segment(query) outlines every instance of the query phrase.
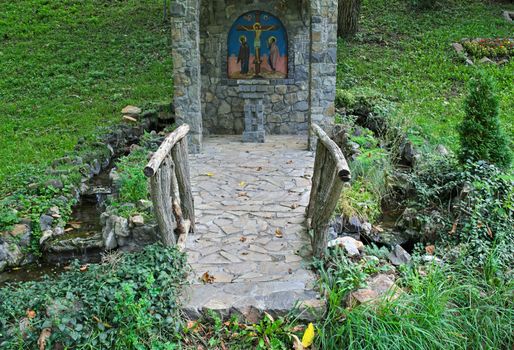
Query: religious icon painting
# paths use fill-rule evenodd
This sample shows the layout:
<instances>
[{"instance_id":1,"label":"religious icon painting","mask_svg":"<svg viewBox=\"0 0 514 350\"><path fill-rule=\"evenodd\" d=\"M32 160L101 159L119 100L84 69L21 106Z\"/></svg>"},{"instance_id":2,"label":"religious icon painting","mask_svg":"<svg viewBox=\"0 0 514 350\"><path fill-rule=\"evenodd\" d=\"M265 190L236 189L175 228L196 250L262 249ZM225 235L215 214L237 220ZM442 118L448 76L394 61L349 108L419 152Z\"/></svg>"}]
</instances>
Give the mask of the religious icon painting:
<instances>
[{"instance_id":1,"label":"religious icon painting","mask_svg":"<svg viewBox=\"0 0 514 350\"><path fill-rule=\"evenodd\" d=\"M274 16L268 13L260 11L253 11L243 15L236 20L232 26L228 36L228 77L231 79L282 79L287 78L288 68L288 47L287 34L285 28L280 20Z\"/></svg>"}]
</instances>

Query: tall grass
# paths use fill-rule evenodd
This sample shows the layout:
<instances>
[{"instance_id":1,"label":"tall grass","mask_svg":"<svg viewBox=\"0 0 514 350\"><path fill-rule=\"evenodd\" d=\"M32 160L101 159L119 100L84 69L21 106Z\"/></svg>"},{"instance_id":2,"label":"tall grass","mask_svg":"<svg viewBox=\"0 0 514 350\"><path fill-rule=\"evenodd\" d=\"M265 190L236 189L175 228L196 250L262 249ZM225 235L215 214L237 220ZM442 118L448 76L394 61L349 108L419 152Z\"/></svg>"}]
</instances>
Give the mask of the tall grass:
<instances>
[{"instance_id":1,"label":"tall grass","mask_svg":"<svg viewBox=\"0 0 514 350\"><path fill-rule=\"evenodd\" d=\"M397 298L384 298L374 303L363 304L352 309L343 307L344 294L348 292L347 288L333 288L334 284L326 280L331 287L328 291L328 311L323 323L319 327L318 348L323 349L386 349L510 349L514 346L513 327L514 323L513 282L509 280L490 279L487 275L458 268L441 267L434 265L421 273L414 267L405 272L400 282L404 292Z\"/></svg>"}]
</instances>

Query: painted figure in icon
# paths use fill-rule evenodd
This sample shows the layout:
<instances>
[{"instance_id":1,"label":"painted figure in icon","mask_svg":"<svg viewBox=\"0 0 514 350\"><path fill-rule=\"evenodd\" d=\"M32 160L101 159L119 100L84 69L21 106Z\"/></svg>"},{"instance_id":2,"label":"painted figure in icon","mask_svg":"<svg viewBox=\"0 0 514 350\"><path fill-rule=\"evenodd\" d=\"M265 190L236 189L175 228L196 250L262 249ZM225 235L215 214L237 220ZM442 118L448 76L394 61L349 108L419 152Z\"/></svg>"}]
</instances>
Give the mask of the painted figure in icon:
<instances>
[{"instance_id":1,"label":"painted figure in icon","mask_svg":"<svg viewBox=\"0 0 514 350\"><path fill-rule=\"evenodd\" d=\"M245 37L244 35L240 37L240 44L241 44L238 57L237 59L237 63L241 63L241 73L246 75L249 71L250 51L250 49L248 45L246 35Z\"/></svg>"},{"instance_id":2,"label":"painted figure in icon","mask_svg":"<svg viewBox=\"0 0 514 350\"><path fill-rule=\"evenodd\" d=\"M240 25L237 30L254 32L255 34L254 42L255 56L255 61L254 59L255 67L255 71L256 77L259 77L261 69L261 36L262 32L273 30L275 29L275 25L269 26L262 26L259 22L255 22L252 27L249 27Z\"/></svg>"},{"instance_id":3,"label":"painted figure in icon","mask_svg":"<svg viewBox=\"0 0 514 350\"><path fill-rule=\"evenodd\" d=\"M278 60L280 55L278 46L277 45L277 41L276 37L273 36L269 38L268 47L269 45L269 54L268 61L269 59L269 64L273 72L275 72L277 67Z\"/></svg>"}]
</instances>

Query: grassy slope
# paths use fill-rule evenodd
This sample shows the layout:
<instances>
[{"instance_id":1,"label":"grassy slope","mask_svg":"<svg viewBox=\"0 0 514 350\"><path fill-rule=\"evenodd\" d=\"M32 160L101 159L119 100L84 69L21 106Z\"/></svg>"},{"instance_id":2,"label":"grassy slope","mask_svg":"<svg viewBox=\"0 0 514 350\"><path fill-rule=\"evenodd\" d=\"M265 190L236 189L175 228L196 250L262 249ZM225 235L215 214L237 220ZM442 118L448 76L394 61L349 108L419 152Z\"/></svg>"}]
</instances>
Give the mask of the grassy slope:
<instances>
[{"instance_id":1,"label":"grassy slope","mask_svg":"<svg viewBox=\"0 0 514 350\"><path fill-rule=\"evenodd\" d=\"M462 102L466 83L472 75L476 68L461 64L449 45L463 38L486 37L512 37L514 33L514 26L505 21L500 15L502 9L514 9L514 4L493 5L481 0L458 1L454 0L445 1L442 8L430 11L414 12L405 5L407 1L395 0L364 0L361 22L361 31L353 42L339 41L338 87L342 88L371 88L399 102L399 114L411 121L413 132L419 131L434 143L444 143L454 149L458 143L454 129L463 116ZM480 65L496 78L498 85L498 90L501 100L501 115L504 126L511 136L514 132L514 59L502 67Z\"/></svg>"},{"instance_id":2,"label":"grassy slope","mask_svg":"<svg viewBox=\"0 0 514 350\"><path fill-rule=\"evenodd\" d=\"M73 147L79 138L91 136L99 126L106 126L120 120L119 110L128 104L140 104L151 101L170 100L172 86L170 49L168 28L162 19L162 0L128 0L123 2L103 0L85 0L80 2L69 0L20 0L16 1L0 0L0 187L5 187L5 175L20 172L28 164L43 165L60 156Z\"/></svg>"}]
</instances>

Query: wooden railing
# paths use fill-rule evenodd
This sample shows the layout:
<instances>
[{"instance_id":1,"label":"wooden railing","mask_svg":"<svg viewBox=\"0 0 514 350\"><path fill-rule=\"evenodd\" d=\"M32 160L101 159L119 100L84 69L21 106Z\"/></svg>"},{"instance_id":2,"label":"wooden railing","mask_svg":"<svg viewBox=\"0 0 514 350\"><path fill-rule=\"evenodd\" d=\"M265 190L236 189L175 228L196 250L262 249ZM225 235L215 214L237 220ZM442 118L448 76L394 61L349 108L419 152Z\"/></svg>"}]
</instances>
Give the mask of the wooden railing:
<instances>
[{"instance_id":1,"label":"wooden railing","mask_svg":"<svg viewBox=\"0 0 514 350\"><path fill-rule=\"evenodd\" d=\"M342 189L344 183L351 181L351 175L349 167L339 145L333 140L316 124L312 124L311 129L313 133L318 139L317 143L313 178L309 204L307 208L307 220L309 228L313 230L312 242L313 254L317 257L321 257L327 245L328 235L328 226L338 202ZM336 135L334 138L342 144L341 135Z\"/></svg>"},{"instance_id":2,"label":"wooden railing","mask_svg":"<svg viewBox=\"0 0 514 350\"><path fill-rule=\"evenodd\" d=\"M190 231L194 231L195 216L194 211L194 203L191 189L188 157L187 134L191 128L185 123L168 135L159 148L154 154L144 170L144 174L150 179L150 185L151 197L159 228L162 243L167 246L179 245L180 248L184 248L187 235Z\"/></svg>"}]
</instances>

